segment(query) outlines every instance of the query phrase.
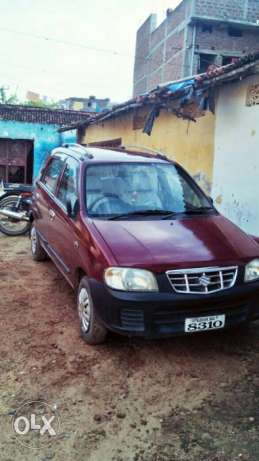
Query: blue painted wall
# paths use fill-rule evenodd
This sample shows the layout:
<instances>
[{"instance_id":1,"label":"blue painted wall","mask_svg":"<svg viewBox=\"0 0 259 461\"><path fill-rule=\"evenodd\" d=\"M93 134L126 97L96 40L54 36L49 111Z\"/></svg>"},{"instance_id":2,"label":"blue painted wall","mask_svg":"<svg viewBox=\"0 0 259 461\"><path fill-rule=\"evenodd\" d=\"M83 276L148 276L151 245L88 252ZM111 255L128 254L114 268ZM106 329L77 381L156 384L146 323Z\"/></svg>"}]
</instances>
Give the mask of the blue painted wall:
<instances>
[{"instance_id":1,"label":"blue painted wall","mask_svg":"<svg viewBox=\"0 0 259 461\"><path fill-rule=\"evenodd\" d=\"M72 143L76 142L76 130L72 130L67 132L62 133L58 133L59 125L53 125L12 121L0 121L0 138L32 140L34 144L33 171L33 180L37 177L41 168L42 164L52 149L66 142L68 143Z\"/></svg>"}]
</instances>

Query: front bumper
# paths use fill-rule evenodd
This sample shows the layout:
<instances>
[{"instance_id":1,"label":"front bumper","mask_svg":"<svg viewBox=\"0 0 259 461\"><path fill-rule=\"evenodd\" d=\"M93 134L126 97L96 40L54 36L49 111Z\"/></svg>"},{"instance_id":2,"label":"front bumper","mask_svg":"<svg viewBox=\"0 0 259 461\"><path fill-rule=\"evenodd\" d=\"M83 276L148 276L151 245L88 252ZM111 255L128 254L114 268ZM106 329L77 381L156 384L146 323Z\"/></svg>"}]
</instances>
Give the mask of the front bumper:
<instances>
[{"instance_id":1,"label":"front bumper","mask_svg":"<svg viewBox=\"0 0 259 461\"><path fill-rule=\"evenodd\" d=\"M91 292L97 315L102 323L109 329L118 333L130 336L142 336L148 338L168 337L185 334L184 329L185 319L188 318L226 314L226 329L250 321L259 319L259 282L237 285L233 288L212 294L204 295L179 294L173 291L165 276L161 276L159 281L160 291L156 293L142 293L124 292L110 289L104 284L92 279L90 281Z\"/></svg>"}]
</instances>

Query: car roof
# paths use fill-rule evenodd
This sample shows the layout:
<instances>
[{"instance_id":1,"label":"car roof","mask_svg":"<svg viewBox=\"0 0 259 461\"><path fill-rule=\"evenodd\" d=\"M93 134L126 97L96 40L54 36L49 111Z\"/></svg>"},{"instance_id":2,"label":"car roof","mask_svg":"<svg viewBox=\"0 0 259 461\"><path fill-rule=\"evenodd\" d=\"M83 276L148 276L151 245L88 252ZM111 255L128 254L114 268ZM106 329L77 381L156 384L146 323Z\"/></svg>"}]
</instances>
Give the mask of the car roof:
<instances>
[{"instance_id":1,"label":"car roof","mask_svg":"<svg viewBox=\"0 0 259 461\"><path fill-rule=\"evenodd\" d=\"M55 148L52 152L53 155L64 154L71 156L83 162L89 163L120 162L118 163L125 162L143 162L148 163L152 162L161 163L172 163L172 160L168 159L164 154L152 150L148 148L143 148L148 152L144 152L139 148L127 148L121 147L117 148L97 147L88 147L77 144L65 144L58 148Z\"/></svg>"}]
</instances>

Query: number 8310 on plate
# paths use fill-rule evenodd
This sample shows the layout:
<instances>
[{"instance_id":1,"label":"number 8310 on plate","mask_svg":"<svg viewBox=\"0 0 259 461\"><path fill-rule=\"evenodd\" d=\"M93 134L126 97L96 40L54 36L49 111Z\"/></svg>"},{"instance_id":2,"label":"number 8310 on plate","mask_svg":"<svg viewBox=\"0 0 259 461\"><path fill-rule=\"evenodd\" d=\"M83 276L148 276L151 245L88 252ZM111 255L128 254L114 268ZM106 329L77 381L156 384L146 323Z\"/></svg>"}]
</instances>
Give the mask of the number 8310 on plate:
<instances>
[{"instance_id":1,"label":"number 8310 on plate","mask_svg":"<svg viewBox=\"0 0 259 461\"><path fill-rule=\"evenodd\" d=\"M214 315L216 316L201 317L189 318L185 319L185 332L188 333L192 333L204 331L221 329L225 327L225 315Z\"/></svg>"}]
</instances>

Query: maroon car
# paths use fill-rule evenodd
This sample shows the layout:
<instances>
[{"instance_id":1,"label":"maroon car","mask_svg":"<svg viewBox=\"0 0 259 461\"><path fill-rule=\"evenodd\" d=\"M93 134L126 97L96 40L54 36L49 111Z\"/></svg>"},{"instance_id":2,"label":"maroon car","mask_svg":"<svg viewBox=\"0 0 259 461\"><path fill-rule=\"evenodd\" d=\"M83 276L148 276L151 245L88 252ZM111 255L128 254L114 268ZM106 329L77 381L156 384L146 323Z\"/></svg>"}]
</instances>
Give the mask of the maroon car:
<instances>
[{"instance_id":1,"label":"maroon car","mask_svg":"<svg viewBox=\"0 0 259 461\"><path fill-rule=\"evenodd\" d=\"M96 344L104 341L108 330L131 336L136 335L152 338L227 328L259 318L259 240L246 234L219 213L208 198L182 167L163 156L123 149L86 148L75 144L69 144L53 150L36 184L33 200L33 222L31 232L31 246L33 258L38 261L50 257L71 286L77 291L77 303L82 335L86 342Z\"/></svg>"}]
</instances>

